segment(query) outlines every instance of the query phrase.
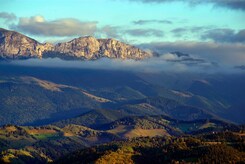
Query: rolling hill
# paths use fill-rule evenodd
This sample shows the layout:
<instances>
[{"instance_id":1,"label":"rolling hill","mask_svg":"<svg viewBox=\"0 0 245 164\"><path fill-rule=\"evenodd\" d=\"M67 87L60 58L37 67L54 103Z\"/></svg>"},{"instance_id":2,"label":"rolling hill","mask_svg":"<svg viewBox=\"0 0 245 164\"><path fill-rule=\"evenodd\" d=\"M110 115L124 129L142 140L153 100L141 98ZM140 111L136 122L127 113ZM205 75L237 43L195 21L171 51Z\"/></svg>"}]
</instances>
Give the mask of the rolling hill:
<instances>
[{"instance_id":1,"label":"rolling hill","mask_svg":"<svg viewBox=\"0 0 245 164\"><path fill-rule=\"evenodd\" d=\"M214 135L226 131L230 131L232 135L242 135L241 129L239 126L229 123L217 120L205 120L185 121L177 120L164 115L160 116L143 116L125 117L109 123L103 124L95 129L79 125L69 124L61 128L56 126L51 125L35 127L29 126L24 126L6 125L0 128L0 153L1 151L0 160L7 162L20 162L29 163L34 162L43 163L52 162L71 153L72 152L83 149L87 150L92 154L89 147L106 143L112 145L120 141L123 149L128 147L128 143L132 144L131 141L137 142L132 145L135 145L162 144L167 142L165 141L174 138L178 141L178 138L182 138L182 136L198 136L207 135L206 143L209 143L210 135L217 138L210 141L214 142L218 139L222 139ZM97 146L96 149L101 147L102 154L105 153L108 147L111 151L111 146L105 147L101 146ZM141 142L142 137L148 137L151 143ZM118 150L122 156L127 155L121 149L117 149L117 146L112 146ZM162 138L163 143L158 143L158 139ZM153 137L159 137L156 139L150 140ZM80 158L77 154L74 158Z\"/></svg>"},{"instance_id":2,"label":"rolling hill","mask_svg":"<svg viewBox=\"0 0 245 164\"><path fill-rule=\"evenodd\" d=\"M0 109L1 107L0 113L1 125L6 124L16 124L20 125L35 124L47 124L56 120L72 117L88 111L94 108L100 108L101 105L110 101L110 100L99 97L91 94L82 89L65 85L61 85L31 77L13 77L9 78L1 77L0 86Z\"/></svg>"},{"instance_id":3,"label":"rolling hill","mask_svg":"<svg viewBox=\"0 0 245 164\"><path fill-rule=\"evenodd\" d=\"M218 161L224 163L228 163L231 161L237 163L243 162L245 159L244 152L244 148L239 147L244 144L242 142L242 137L234 133L227 132L225 133L220 133L196 136L195 137L187 136L182 137L178 138L172 137L168 138L162 137L152 137L154 138L145 137L137 138L125 141L115 142L94 147L74 152L62 158L54 163L95 163L99 164L106 163L116 163L114 162L122 163L126 162L127 163L177 163L181 162L186 163L211 163L214 161ZM213 136L218 136L211 141L208 139Z\"/></svg>"}]
</instances>

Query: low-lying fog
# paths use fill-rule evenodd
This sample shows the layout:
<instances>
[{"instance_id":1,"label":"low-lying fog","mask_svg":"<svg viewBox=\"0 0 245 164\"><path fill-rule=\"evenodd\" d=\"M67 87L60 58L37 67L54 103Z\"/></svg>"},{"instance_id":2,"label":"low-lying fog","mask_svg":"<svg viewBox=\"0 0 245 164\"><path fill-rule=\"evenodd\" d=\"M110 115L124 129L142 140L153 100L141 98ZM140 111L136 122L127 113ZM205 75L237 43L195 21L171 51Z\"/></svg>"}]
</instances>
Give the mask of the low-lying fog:
<instances>
[{"instance_id":1,"label":"low-lying fog","mask_svg":"<svg viewBox=\"0 0 245 164\"><path fill-rule=\"evenodd\" d=\"M187 58L177 58L171 54L167 54L160 57L153 57L148 59L137 61L133 60L129 60L113 59L103 58L96 60L64 60L57 58L35 59L19 60L15 60L8 62L1 62L1 64L6 64L26 66L48 67L67 68L77 68L90 69L113 70L124 70L128 71L151 72L157 72L161 71L168 72L189 72L212 73L236 73L236 72L240 73L244 72L244 70L231 65L222 65L217 63L211 62L207 62L201 59Z\"/></svg>"}]
</instances>

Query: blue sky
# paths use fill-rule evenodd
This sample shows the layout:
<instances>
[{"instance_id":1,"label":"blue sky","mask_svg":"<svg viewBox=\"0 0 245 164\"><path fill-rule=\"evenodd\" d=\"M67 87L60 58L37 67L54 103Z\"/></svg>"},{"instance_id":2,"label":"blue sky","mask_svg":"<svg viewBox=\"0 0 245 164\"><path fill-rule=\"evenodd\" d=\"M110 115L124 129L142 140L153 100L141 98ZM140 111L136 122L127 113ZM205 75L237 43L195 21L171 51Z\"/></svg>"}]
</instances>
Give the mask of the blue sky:
<instances>
[{"instance_id":1,"label":"blue sky","mask_svg":"<svg viewBox=\"0 0 245 164\"><path fill-rule=\"evenodd\" d=\"M245 27L245 15L244 10L215 5L214 3L203 3L194 5L185 1L180 1L159 3L158 1L151 3L138 0L129 1L125 0L51 0L34 0L0 0L1 4L0 8L0 12L13 13L18 18L13 21L6 23L5 19L1 19L0 26L9 29L15 29L41 41L52 40L52 38L59 39L51 35L51 37L41 32L37 34L25 29L24 27L20 28L12 24L18 24L19 18L28 18L37 16L41 16L48 22L66 18L67 19L73 18L83 22L96 22L96 29L93 33L83 32L76 34L76 36L85 35L94 35L98 37L115 37L120 40L124 40L130 42L136 42L141 43L153 41L166 41L189 40L200 40L202 35L205 30L218 29L231 29L237 32ZM203 27L203 30L195 32L188 31L183 29L199 28ZM132 23L141 20L149 21L148 23L138 24ZM143 34L148 29L149 34L140 35L140 31L137 35L136 32L141 30ZM110 31L104 32L102 27L111 27ZM157 23L157 21L164 20L169 23ZM74 37L68 34L60 37ZM117 36L109 33L117 33ZM181 27L183 32L181 34Z\"/></svg>"},{"instance_id":2,"label":"blue sky","mask_svg":"<svg viewBox=\"0 0 245 164\"><path fill-rule=\"evenodd\" d=\"M149 49L152 49L161 53L165 53L172 50L180 50L220 63L222 55L222 62L226 64L234 60L233 64L243 65L245 60L244 54L245 46L245 0L208 0L204 1L200 0L0 0L0 27L20 32L33 38L41 42L53 42L70 40L75 37L91 35L100 38L112 38ZM202 47L206 47L200 53L197 51Z\"/></svg>"}]
</instances>

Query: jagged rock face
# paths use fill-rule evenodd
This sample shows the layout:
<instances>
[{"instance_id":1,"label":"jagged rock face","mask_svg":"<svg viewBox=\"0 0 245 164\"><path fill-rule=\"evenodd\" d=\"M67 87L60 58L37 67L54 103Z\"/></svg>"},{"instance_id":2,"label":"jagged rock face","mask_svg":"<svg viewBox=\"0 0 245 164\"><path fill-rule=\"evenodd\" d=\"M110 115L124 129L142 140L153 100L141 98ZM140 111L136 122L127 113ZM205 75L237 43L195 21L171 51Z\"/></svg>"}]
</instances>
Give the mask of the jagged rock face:
<instances>
[{"instance_id":1,"label":"jagged rock face","mask_svg":"<svg viewBox=\"0 0 245 164\"><path fill-rule=\"evenodd\" d=\"M113 58L130 59L134 59L138 60L143 59L151 56L147 53L141 50L140 49L126 44L113 39L99 39L100 47L100 54L102 54L106 57Z\"/></svg>"},{"instance_id":2,"label":"jagged rock face","mask_svg":"<svg viewBox=\"0 0 245 164\"><path fill-rule=\"evenodd\" d=\"M97 59L101 57L115 58L126 59L134 59L138 60L150 57L150 54L147 53L141 50L140 49L126 44L113 39L97 39L93 37L89 36L90 37L83 37L75 39L69 42L64 43L60 43L55 46L55 51L61 53L62 53L80 58L91 59Z\"/></svg>"},{"instance_id":3,"label":"jagged rock face","mask_svg":"<svg viewBox=\"0 0 245 164\"><path fill-rule=\"evenodd\" d=\"M100 45L97 39L92 37L81 37L68 42L62 43L58 43L55 47L55 51L61 53L63 53L67 55L76 57L78 58L93 59L94 56L98 56L99 54Z\"/></svg>"},{"instance_id":4,"label":"jagged rock face","mask_svg":"<svg viewBox=\"0 0 245 164\"><path fill-rule=\"evenodd\" d=\"M54 45L50 43L46 43L39 45L35 48L38 50L38 57L41 58L42 58L43 54L47 52L54 51Z\"/></svg>"},{"instance_id":5,"label":"jagged rock face","mask_svg":"<svg viewBox=\"0 0 245 164\"><path fill-rule=\"evenodd\" d=\"M5 58L20 58L37 57L41 57L43 52L43 51L50 50L52 49L50 45L46 44L41 44L35 40L21 34L13 31L9 31L4 29L0 29L0 56L1 56Z\"/></svg>"},{"instance_id":6,"label":"jagged rock face","mask_svg":"<svg viewBox=\"0 0 245 164\"><path fill-rule=\"evenodd\" d=\"M103 57L113 58L128 59L133 59L138 60L147 58L151 56L150 54L141 50L140 49L118 41L113 39L97 39L90 36L77 38L65 43L59 43L55 46L48 43L42 44L33 39L16 32L3 29L0 28L0 57L9 58L19 58L40 57L38 58L45 57L55 57L66 58L68 57L74 59L88 59L86 60L97 59Z\"/></svg>"}]
</instances>

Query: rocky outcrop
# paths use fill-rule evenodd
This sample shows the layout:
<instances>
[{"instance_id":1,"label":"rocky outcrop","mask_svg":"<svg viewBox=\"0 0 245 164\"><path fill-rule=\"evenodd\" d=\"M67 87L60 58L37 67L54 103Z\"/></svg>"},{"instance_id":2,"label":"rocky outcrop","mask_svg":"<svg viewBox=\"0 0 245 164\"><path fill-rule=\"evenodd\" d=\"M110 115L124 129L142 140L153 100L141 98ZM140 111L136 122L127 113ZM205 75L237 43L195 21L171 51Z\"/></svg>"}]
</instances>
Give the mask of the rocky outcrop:
<instances>
[{"instance_id":1,"label":"rocky outcrop","mask_svg":"<svg viewBox=\"0 0 245 164\"><path fill-rule=\"evenodd\" d=\"M113 58L130 59L134 59L138 60L143 59L151 56L150 55L150 54L135 47L118 41L113 39L99 39L100 47L100 54L101 54L106 57Z\"/></svg>"},{"instance_id":2,"label":"rocky outcrop","mask_svg":"<svg viewBox=\"0 0 245 164\"><path fill-rule=\"evenodd\" d=\"M3 58L9 58L14 59L18 58L18 59L22 58L41 57L44 51L49 51L53 49L53 45L47 44L42 44L33 39L14 31L10 31L3 29L0 28L0 56Z\"/></svg>"},{"instance_id":3,"label":"rocky outcrop","mask_svg":"<svg viewBox=\"0 0 245 164\"><path fill-rule=\"evenodd\" d=\"M128 59L133 59L138 60L150 57L150 54L147 53L135 47L118 41L113 39L97 39L93 37L89 36L87 37L81 37L65 43L60 43L55 46L55 52L60 53L67 54L65 55L86 59L97 59L103 57L113 58Z\"/></svg>"},{"instance_id":4,"label":"rocky outcrop","mask_svg":"<svg viewBox=\"0 0 245 164\"><path fill-rule=\"evenodd\" d=\"M96 38L92 37L81 37L72 40L68 42L63 43L59 43L56 45L55 46L55 52L65 54L65 55L83 59L95 59L98 57L99 57L100 44Z\"/></svg>"},{"instance_id":5,"label":"rocky outcrop","mask_svg":"<svg viewBox=\"0 0 245 164\"><path fill-rule=\"evenodd\" d=\"M90 36L86 37L82 37L74 39L68 42L60 43L54 45L47 43L42 44L33 39L21 34L14 31L9 31L4 29L0 29L0 57L9 59L39 57L39 58L46 57L58 57L68 59L83 59L90 60L97 59L103 57L125 59L130 59L139 60L147 58L151 56L150 54L135 47L118 41L113 39L97 39Z\"/></svg>"}]
</instances>

